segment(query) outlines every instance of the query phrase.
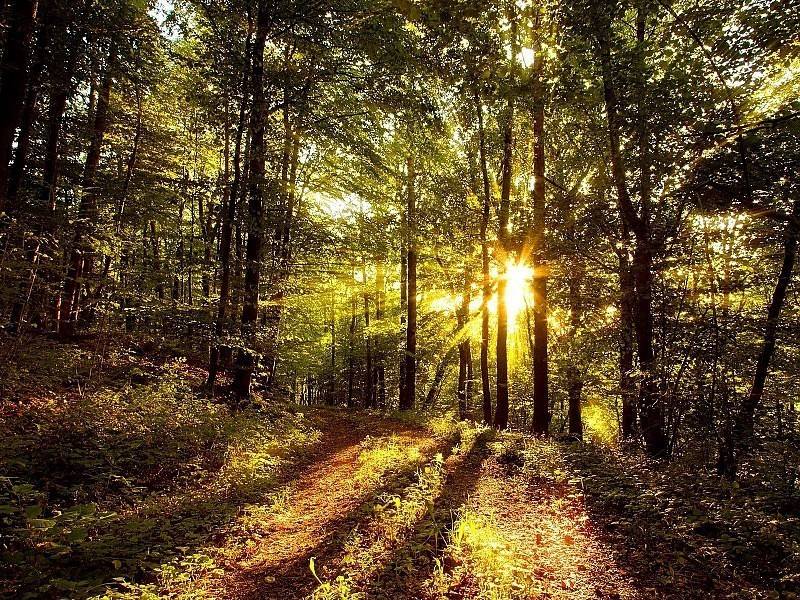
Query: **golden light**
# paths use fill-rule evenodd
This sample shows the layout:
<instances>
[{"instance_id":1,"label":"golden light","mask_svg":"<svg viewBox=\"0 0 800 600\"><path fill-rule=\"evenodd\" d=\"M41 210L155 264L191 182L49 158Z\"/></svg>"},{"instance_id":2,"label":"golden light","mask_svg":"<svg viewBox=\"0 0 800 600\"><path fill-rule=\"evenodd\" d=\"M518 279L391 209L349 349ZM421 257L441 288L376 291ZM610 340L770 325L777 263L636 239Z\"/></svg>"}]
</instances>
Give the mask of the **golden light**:
<instances>
[{"instance_id":1,"label":"golden light","mask_svg":"<svg viewBox=\"0 0 800 600\"><path fill-rule=\"evenodd\" d=\"M527 304L532 304L532 300L530 290L530 281L533 275L533 271L527 264L510 261L506 263L505 276L506 280L505 299L507 311L509 332L514 330L520 314L525 308Z\"/></svg>"}]
</instances>

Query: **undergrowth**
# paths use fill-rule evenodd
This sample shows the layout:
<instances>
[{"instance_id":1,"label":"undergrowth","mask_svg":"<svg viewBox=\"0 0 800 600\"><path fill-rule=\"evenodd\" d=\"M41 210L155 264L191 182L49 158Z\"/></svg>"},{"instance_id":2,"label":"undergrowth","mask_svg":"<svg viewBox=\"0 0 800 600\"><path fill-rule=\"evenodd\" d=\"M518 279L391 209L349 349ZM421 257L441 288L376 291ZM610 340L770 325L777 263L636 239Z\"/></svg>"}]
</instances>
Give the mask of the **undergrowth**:
<instances>
[{"instance_id":1,"label":"undergrowth","mask_svg":"<svg viewBox=\"0 0 800 600\"><path fill-rule=\"evenodd\" d=\"M212 533L221 529L237 514L239 505L256 500L270 488L290 455L316 442L318 433L299 415L277 406L234 411L194 393L184 362L176 360L144 372L134 372L118 387L108 385L52 398L33 398L37 410L2 415L0 433L6 442L0 447L0 562L3 566L0 594L10 597L145 597L171 593L183 583L217 568L203 550Z\"/></svg>"}]
</instances>

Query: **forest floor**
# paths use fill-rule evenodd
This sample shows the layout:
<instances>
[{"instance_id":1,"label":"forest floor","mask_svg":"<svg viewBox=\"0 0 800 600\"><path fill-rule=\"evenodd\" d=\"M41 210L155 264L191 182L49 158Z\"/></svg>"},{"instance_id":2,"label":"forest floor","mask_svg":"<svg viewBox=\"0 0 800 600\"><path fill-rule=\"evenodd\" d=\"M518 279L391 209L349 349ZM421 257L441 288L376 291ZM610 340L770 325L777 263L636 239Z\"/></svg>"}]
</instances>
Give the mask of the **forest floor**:
<instances>
[{"instance_id":1,"label":"forest floor","mask_svg":"<svg viewBox=\"0 0 800 600\"><path fill-rule=\"evenodd\" d=\"M515 432L500 433L444 416L426 417L292 405L272 399L235 411L200 394L204 369L173 358L170 350L136 345L64 344L38 338L15 348L0 378L0 530L0 598L178 598L283 599L630 598L796 598L800 581L800 507L796 497L748 479L730 486L688 462L655 468L636 454L597 445L538 439Z\"/></svg>"}]
</instances>

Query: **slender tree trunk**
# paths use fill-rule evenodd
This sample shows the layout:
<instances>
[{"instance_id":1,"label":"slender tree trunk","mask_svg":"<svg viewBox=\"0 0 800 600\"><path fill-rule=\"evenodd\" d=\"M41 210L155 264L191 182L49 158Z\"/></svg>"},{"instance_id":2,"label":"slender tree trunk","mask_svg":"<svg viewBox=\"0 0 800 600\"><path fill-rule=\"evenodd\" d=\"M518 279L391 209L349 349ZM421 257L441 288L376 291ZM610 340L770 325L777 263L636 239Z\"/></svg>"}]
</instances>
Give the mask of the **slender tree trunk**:
<instances>
[{"instance_id":1,"label":"slender tree trunk","mask_svg":"<svg viewBox=\"0 0 800 600\"><path fill-rule=\"evenodd\" d=\"M571 354L568 372L568 394L569 398L568 411L568 429L570 436L581 440L583 432L581 410L583 380L580 369L579 350L577 337L581 324L582 313L581 292L581 286L583 275L583 270L578 260L572 266L570 275L568 279L570 311L570 346Z\"/></svg>"},{"instance_id":2,"label":"slender tree trunk","mask_svg":"<svg viewBox=\"0 0 800 600\"><path fill-rule=\"evenodd\" d=\"M376 393L378 408L384 409L386 405L385 370L384 362L385 358L383 348L378 340L376 348L376 365L375 369ZM380 326L384 318L385 290L385 277L383 260L379 259L376 266L375 315L377 325Z\"/></svg>"},{"instance_id":3,"label":"slender tree trunk","mask_svg":"<svg viewBox=\"0 0 800 600\"><path fill-rule=\"evenodd\" d=\"M482 394L483 422L488 425L492 423L492 409L491 386L489 371L489 303L491 296L491 283L489 265L489 256L487 238L491 201L491 190L487 163L485 137L483 118L483 110L479 96L476 91L475 100L478 117L479 149L479 155L483 187L483 195L480 231L482 279L481 328L480 363Z\"/></svg>"},{"instance_id":4,"label":"slender tree trunk","mask_svg":"<svg viewBox=\"0 0 800 600\"><path fill-rule=\"evenodd\" d=\"M13 0L11 7L10 22L0 69L0 215L6 210L6 199L8 187L9 164L12 154L14 135L19 124L23 109L26 86L29 73L28 64L29 48L37 12L38 0Z\"/></svg>"},{"instance_id":5,"label":"slender tree trunk","mask_svg":"<svg viewBox=\"0 0 800 600\"><path fill-rule=\"evenodd\" d=\"M462 296L462 301L457 313L459 336L463 337L459 343L459 366L457 396L460 420L468 419L470 388L472 376L470 337L467 329L469 322L469 308L471 300L471 281L467 265L464 266L464 284Z\"/></svg>"},{"instance_id":6,"label":"slender tree trunk","mask_svg":"<svg viewBox=\"0 0 800 600\"><path fill-rule=\"evenodd\" d=\"M783 261L768 310L761 350L759 354L750 391L737 413L734 425L733 447L724 447L720 453L719 472L731 479L736 476L742 451L751 443L754 433L755 414L761 402L771 359L775 350L779 321L794 267L800 235L800 196L793 201L793 211L785 233Z\"/></svg>"},{"instance_id":7,"label":"slender tree trunk","mask_svg":"<svg viewBox=\"0 0 800 600\"><path fill-rule=\"evenodd\" d=\"M508 426L509 406L507 341L508 319L505 295L507 284L507 269L506 264L509 258L508 228L512 177L513 149L513 126L514 112L513 101L509 99L506 121L504 128L501 199L498 213L499 219L498 239L500 250L500 271L497 287L497 330L496 359L497 395L494 426L499 429L504 429Z\"/></svg>"},{"instance_id":8,"label":"slender tree trunk","mask_svg":"<svg viewBox=\"0 0 800 600\"><path fill-rule=\"evenodd\" d=\"M642 217L638 215L631 199L628 189L626 168L621 149L621 125L612 74L609 24L601 24L598 41L607 117L612 174L617 192L617 198L621 215L626 227L634 233L636 242L633 260L633 275L635 283L635 328L639 366L641 373L639 391L639 419L646 450L651 457L663 458L668 452L668 443L665 431L663 403L655 381L655 357L653 344L652 289L652 252L650 234L649 213L646 208L649 199L642 197Z\"/></svg>"},{"instance_id":9,"label":"slender tree trunk","mask_svg":"<svg viewBox=\"0 0 800 600\"><path fill-rule=\"evenodd\" d=\"M545 256L545 217L546 213L545 194L545 152L544 129L544 103L543 90L539 89L539 97L534 99L533 119L534 139L534 149L533 172L534 176L533 203L533 226L532 237L534 316L533 381L533 431L537 434L544 434L548 432L550 420L548 388L548 324L547 320L548 302L547 294L548 272ZM537 59L537 79L541 71L542 63L541 59Z\"/></svg>"},{"instance_id":10,"label":"slender tree trunk","mask_svg":"<svg viewBox=\"0 0 800 600\"><path fill-rule=\"evenodd\" d=\"M355 293L351 299L351 316L349 330L348 359L348 381L347 404L347 408L353 408L355 404L354 397L355 361L354 350L356 323L356 313L357 301Z\"/></svg>"},{"instance_id":11,"label":"slender tree trunk","mask_svg":"<svg viewBox=\"0 0 800 600\"><path fill-rule=\"evenodd\" d=\"M336 381L337 377L336 366L336 305L335 296L333 293L331 297L330 316L330 323L329 325L331 337L330 352L330 377L328 405L336 405Z\"/></svg>"},{"instance_id":12,"label":"slender tree trunk","mask_svg":"<svg viewBox=\"0 0 800 600\"><path fill-rule=\"evenodd\" d=\"M424 400L423 408L427 409L434 404L440 392L441 386L446 374L447 370L451 363L455 354L455 348L450 348L445 353L437 365L433 379Z\"/></svg>"},{"instance_id":13,"label":"slender tree trunk","mask_svg":"<svg viewBox=\"0 0 800 600\"><path fill-rule=\"evenodd\" d=\"M116 51L112 44L109 53L103 81L98 98L91 141L86 160L82 184L83 189L67 275L64 284L64 298L67 306L62 311L58 334L65 339L74 337L80 314L80 300L81 280L89 277L92 269L93 251L88 239L94 232L98 214L96 181L102 146L108 124L108 108L113 78L113 68Z\"/></svg>"},{"instance_id":14,"label":"slender tree trunk","mask_svg":"<svg viewBox=\"0 0 800 600\"><path fill-rule=\"evenodd\" d=\"M250 67L250 40L251 32L248 31L245 54L246 58L244 70L242 77L242 97L239 109L238 122L234 147L233 167L234 171L233 180L227 193L226 202L222 208L223 212L223 218L220 236L220 255L221 271L220 294L215 325L215 341L210 352L207 384L208 390L213 390L219 366L220 350L220 344L226 328L228 305L230 301L231 281L231 256L233 225L236 218L237 201L239 197L239 190L241 183L241 152L243 135L246 123L246 109L249 95L247 91L248 76L247 72Z\"/></svg>"},{"instance_id":15,"label":"slender tree trunk","mask_svg":"<svg viewBox=\"0 0 800 600\"><path fill-rule=\"evenodd\" d=\"M364 327L365 349L365 366L364 389L364 406L367 408L374 408L373 368L372 359L372 341L369 329L370 325L370 304L369 295L367 291L367 281L366 262L363 266L364 286L364 292L363 296L364 306Z\"/></svg>"},{"instance_id":16,"label":"slender tree trunk","mask_svg":"<svg viewBox=\"0 0 800 600\"><path fill-rule=\"evenodd\" d=\"M242 335L251 347L240 349L237 358L233 389L238 399L247 401L250 397L252 377L256 364L256 352L255 348L259 298L259 291L263 238L263 202L265 167L265 150L266 102L264 84L264 56L265 44L268 31L268 8L270 4L265 0L260 0L259 4L251 67L252 97L252 108L250 118L250 137L251 153L249 165L248 214L247 230L246 263L244 286L244 295L241 319Z\"/></svg>"},{"instance_id":17,"label":"slender tree trunk","mask_svg":"<svg viewBox=\"0 0 800 600\"><path fill-rule=\"evenodd\" d=\"M629 440L634 437L636 426L636 383L633 375L634 367L634 344L633 307L635 295L635 286L628 256L629 237L627 233L627 229L623 228L623 245L618 254L619 265L620 297L619 301L620 317L619 362L622 411L621 419L622 439Z\"/></svg>"},{"instance_id":18,"label":"slender tree trunk","mask_svg":"<svg viewBox=\"0 0 800 600\"><path fill-rule=\"evenodd\" d=\"M406 341L404 361L404 376L405 380L404 393L400 399L400 410L408 410L414 407L416 392L416 355L417 321L417 274L416 229L416 214L415 165L414 156L410 155L407 160L407 175L408 179L407 202L407 242L408 246L407 259L407 308Z\"/></svg>"},{"instance_id":19,"label":"slender tree trunk","mask_svg":"<svg viewBox=\"0 0 800 600\"><path fill-rule=\"evenodd\" d=\"M20 119L19 133L9 176L7 199L10 206L17 206L18 193L24 177L33 125L37 115L37 107L41 86L41 80L51 40L51 12L49 8L49 0L42 0L39 8L40 22L35 55L31 64L24 104Z\"/></svg>"}]
</instances>

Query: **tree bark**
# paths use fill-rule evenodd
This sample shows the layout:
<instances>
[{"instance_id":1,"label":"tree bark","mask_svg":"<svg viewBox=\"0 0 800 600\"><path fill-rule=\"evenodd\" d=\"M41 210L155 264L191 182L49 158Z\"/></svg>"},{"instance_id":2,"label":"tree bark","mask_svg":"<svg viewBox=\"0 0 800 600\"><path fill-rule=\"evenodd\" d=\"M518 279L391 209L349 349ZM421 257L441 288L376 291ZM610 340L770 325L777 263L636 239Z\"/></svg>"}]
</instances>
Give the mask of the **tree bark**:
<instances>
[{"instance_id":1,"label":"tree bark","mask_svg":"<svg viewBox=\"0 0 800 600\"><path fill-rule=\"evenodd\" d=\"M386 405L386 398L384 353L379 341L376 347L376 359L375 374L376 396L378 408L384 409ZM379 327L384 317L385 305L385 275L383 259L379 259L376 266L375 307L375 318Z\"/></svg>"},{"instance_id":2,"label":"tree bark","mask_svg":"<svg viewBox=\"0 0 800 600\"><path fill-rule=\"evenodd\" d=\"M41 80L51 40L51 13L48 0L44 0L39 7L39 17L40 21L35 54L30 68L24 104L20 117L19 131L13 162L10 169L8 184L7 201L10 206L18 206L17 200L19 191L24 177L33 125L37 115L37 108L41 86Z\"/></svg>"},{"instance_id":3,"label":"tree bark","mask_svg":"<svg viewBox=\"0 0 800 600\"><path fill-rule=\"evenodd\" d=\"M59 334L64 340L74 337L80 315L80 293L83 280L89 277L92 271L93 251L90 238L96 229L98 212L96 181L102 146L108 125L108 112L116 49L111 45L96 108L91 141L87 154L82 183L83 192L79 208L78 220L70 256L68 272L64 284L64 300L66 304L62 309L59 322Z\"/></svg>"},{"instance_id":4,"label":"tree bark","mask_svg":"<svg viewBox=\"0 0 800 600\"><path fill-rule=\"evenodd\" d=\"M480 231L482 277L480 364L482 391L483 422L488 425L492 423L492 408L491 387L489 371L489 310L488 306L491 296L491 283L489 265L489 256L487 238L491 201L491 190L487 162L485 136L483 117L483 110L479 96L476 90L475 100L478 117L479 150L483 189L482 209Z\"/></svg>"},{"instance_id":5,"label":"tree bark","mask_svg":"<svg viewBox=\"0 0 800 600\"><path fill-rule=\"evenodd\" d=\"M366 263L364 263L362 272L364 279L364 291L363 295L364 317L365 361L364 394L364 404L365 408L375 408L373 380L372 345L371 335L369 330L370 324L370 303L369 294L367 291L367 280Z\"/></svg>"},{"instance_id":6,"label":"tree bark","mask_svg":"<svg viewBox=\"0 0 800 600\"><path fill-rule=\"evenodd\" d=\"M417 279L416 226L415 160L412 154L407 158L407 245L407 308L406 339L403 374L405 382L399 405L400 410L408 410L414 407L416 391L416 352L417 330Z\"/></svg>"},{"instance_id":7,"label":"tree bark","mask_svg":"<svg viewBox=\"0 0 800 600\"><path fill-rule=\"evenodd\" d=\"M507 269L506 264L509 257L508 229L513 160L513 127L514 111L513 100L509 99L503 138L503 155L501 196L498 214L499 218L498 236L500 261L497 289L497 327L496 360L497 395L494 422L494 426L499 429L504 429L508 426L509 406L507 340L508 320L507 309L505 299Z\"/></svg>"},{"instance_id":8,"label":"tree bark","mask_svg":"<svg viewBox=\"0 0 800 600\"><path fill-rule=\"evenodd\" d=\"M579 351L577 338L581 323L582 314L581 291L581 286L583 275L582 265L573 264L568 280L570 313L570 365L568 369L568 427L569 435L577 439L582 439L583 432L581 408L583 381L580 369Z\"/></svg>"},{"instance_id":9,"label":"tree bark","mask_svg":"<svg viewBox=\"0 0 800 600\"><path fill-rule=\"evenodd\" d=\"M545 218L546 214L545 193L545 151L544 128L544 100L542 87L538 84L540 97L534 99L533 117L534 149L533 172L534 176L533 203L533 228L532 235L533 279L532 286L534 302L533 395L533 431L537 434L547 434L550 421L548 385L548 324L547 320L548 302L547 294L548 270L545 255ZM537 82L541 84L540 80L542 60L537 57ZM537 52L538 57L542 52Z\"/></svg>"},{"instance_id":10,"label":"tree bark","mask_svg":"<svg viewBox=\"0 0 800 600\"><path fill-rule=\"evenodd\" d=\"M14 0L12 4L9 28L0 69L0 215L6 210L6 200L8 188L9 164L12 153L14 136L22 114L27 80L29 73L28 63L30 42L36 18L38 0Z\"/></svg>"},{"instance_id":11,"label":"tree bark","mask_svg":"<svg viewBox=\"0 0 800 600\"><path fill-rule=\"evenodd\" d=\"M250 400L252 378L257 360L255 348L259 298L259 289L264 228L263 205L265 166L265 149L266 101L264 85L264 53L269 21L268 1L260 0L259 4L252 58L251 71L252 107L250 117L250 158L249 162L247 239L246 250L246 265L244 283L244 294L241 318L241 328L243 336L250 346L239 350L234 377L233 390L239 400Z\"/></svg>"},{"instance_id":12,"label":"tree bark","mask_svg":"<svg viewBox=\"0 0 800 600\"><path fill-rule=\"evenodd\" d=\"M635 328L639 366L641 373L639 388L639 422L647 453L654 458L662 458L668 453L668 442L665 431L663 402L655 381L655 357L653 344L652 289L652 248L647 197L642 198L642 216L638 215L631 199L628 187L626 168L621 148L621 123L612 75L610 40L610 23L601 23L597 37L602 73L612 171L612 175L616 189L619 208L624 224L634 235L636 241L633 260L633 274L635 285Z\"/></svg>"},{"instance_id":13,"label":"tree bark","mask_svg":"<svg viewBox=\"0 0 800 600\"><path fill-rule=\"evenodd\" d=\"M464 267L464 286L462 296L462 301L457 313L459 335L462 339L459 343L459 365L457 395L459 414L460 420L467 420L469 412L470 388L472 375L470 338L468 332L469 314L471 283L468 266Z\"/></svg>"},{"instance_id":14,"label":"tree bark","mask_svg":"<svg viewBox=\"0 0 800 600\"><path fill-rule=\"evenodd\" d=\"M242 96L239 109L233 160L233 180L229 186L222 210L223 214L220 235L219 258L221 266L220 293L215 325L215 339L210 351L208 376L206 385L209 390L213 390L219 366L220 348L227 323L228 306L230 302L231 280L231 260L232 238L241 181L241 154L243 137L246 124L246 108L249 100L248 85L248 71L251 67L251 38L252 32L249 27L245 44L245 63L241 77L242 83ZM226 165L228 151L226 147Z\"/></svg>"},{"instance_id":15,"label":"tree bark","mask_svg":"<svg viewBox=\"0 0 800 600\"><path fill-rule=\"evenodd\" d=\"M733 447L722 449L718 465L720 473L732 479L736 476L742 451L751 443L754 433L755 415L762 399L770 362L775 351L779 321L797 255L798 240L800 236L800 196L793 201L792 216L785 233L783 261L768 310L762 345L749 394L740 407L736 417L734 426Z\"/></svg>"}]
</instances>

